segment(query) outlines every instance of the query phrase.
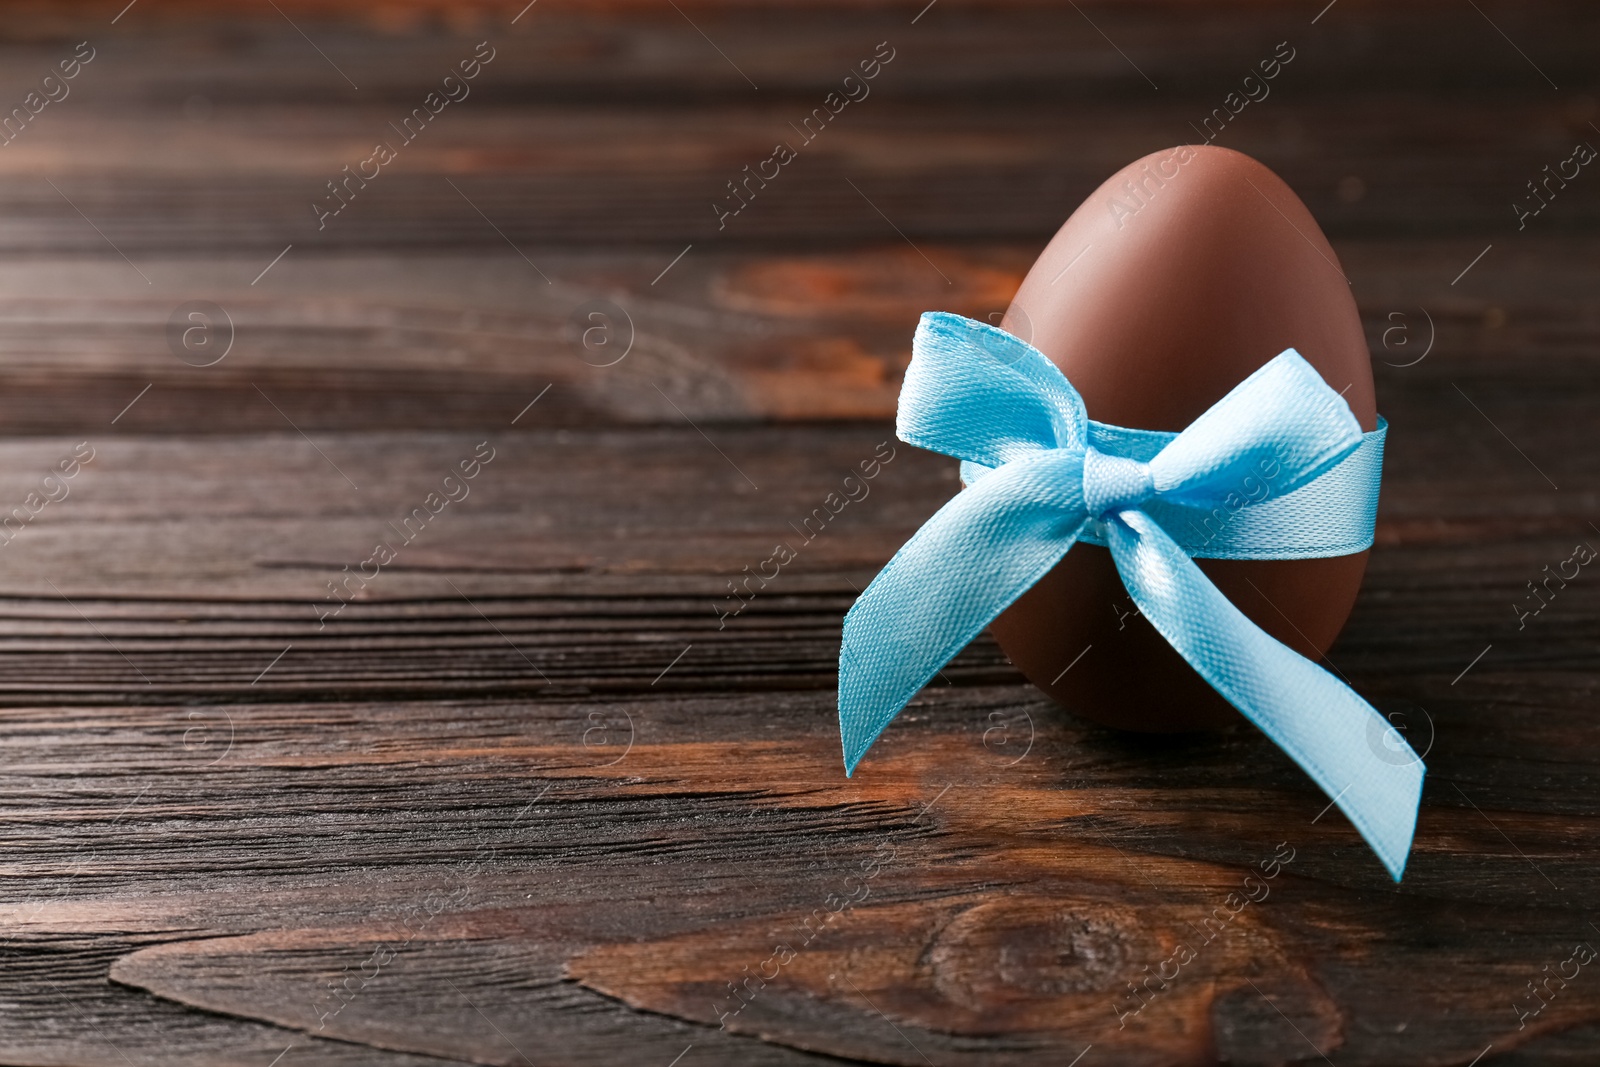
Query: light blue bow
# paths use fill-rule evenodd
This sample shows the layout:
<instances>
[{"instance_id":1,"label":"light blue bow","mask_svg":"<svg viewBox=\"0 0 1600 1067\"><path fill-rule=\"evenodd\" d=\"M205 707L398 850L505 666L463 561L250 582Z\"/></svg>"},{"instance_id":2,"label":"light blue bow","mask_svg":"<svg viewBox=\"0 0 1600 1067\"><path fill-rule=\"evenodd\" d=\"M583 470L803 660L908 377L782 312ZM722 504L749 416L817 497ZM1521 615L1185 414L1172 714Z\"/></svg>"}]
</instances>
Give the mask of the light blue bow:
<instances>
[{"instance_id":1,"label":"light blue bow","mask_svg":"<svg viewBox=\"0 0 1600 1067\"><path fill-rule=\"evenodd\" d=\"M1385 427L1364 436L1346 404L1298 353L1288 349L1253 373L1179 434L1129 430L1088 421L1082 399L1054 364L1030 344L994 327L949 313L926 313L919 324L899 403L897 434L905 442L961 459L968 487L943 506L896 554L845 616L840 661L839 716L847 775L904 705L992 620L1055 566L1078 539L1106 545L1139 611L1203 678L1296 761L1341 808L1398 882L1410 851L1424 773L1422 762L1378 712L1333 676L1264 633L1218 591L1189 557L1308 558L1357 552L1371 544ZM1271 470L1271 496L1250 501L1241 488Z\"/></svg>"}]
</instances>

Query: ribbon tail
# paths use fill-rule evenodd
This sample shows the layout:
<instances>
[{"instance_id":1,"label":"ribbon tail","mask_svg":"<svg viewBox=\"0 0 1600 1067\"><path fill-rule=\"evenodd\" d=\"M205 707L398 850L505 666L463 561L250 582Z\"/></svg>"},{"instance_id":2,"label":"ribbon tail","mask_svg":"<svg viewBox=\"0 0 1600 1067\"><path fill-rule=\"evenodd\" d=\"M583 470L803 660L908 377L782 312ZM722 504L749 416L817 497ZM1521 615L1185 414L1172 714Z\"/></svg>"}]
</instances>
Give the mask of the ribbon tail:
<instances>
[{"instance_id":1,"label":"ribbon tail","mask_svg":"<svg viewBox=\"0 0 1600 1067\"><path fill-rule=\"evenodd\" d=\"M1082 453L1051 448L1008 463L952 498L906 543L860 597L845 618L840 654L838 707L844 760L848 775L883 730L914 695L979 632L1062 559L1088 521L1082 502Z\"/></svg>"},{"instance_id":2,"label":"ribbon tail","mask_svg":"<svg viewBox=\"0 0 1600 1067\"><path fill-rule=\"evenodd\" d=\"M1232 604L1149 516L1133 509L1106 523L1108 542L1125 587L1146 618L1200 675L1298 763L1345 813L1397 882L1401 879L1412 842L1425 770L1421 760L1373 707L1323 669L1267 635Z\"/></svg>"}]
</instances>

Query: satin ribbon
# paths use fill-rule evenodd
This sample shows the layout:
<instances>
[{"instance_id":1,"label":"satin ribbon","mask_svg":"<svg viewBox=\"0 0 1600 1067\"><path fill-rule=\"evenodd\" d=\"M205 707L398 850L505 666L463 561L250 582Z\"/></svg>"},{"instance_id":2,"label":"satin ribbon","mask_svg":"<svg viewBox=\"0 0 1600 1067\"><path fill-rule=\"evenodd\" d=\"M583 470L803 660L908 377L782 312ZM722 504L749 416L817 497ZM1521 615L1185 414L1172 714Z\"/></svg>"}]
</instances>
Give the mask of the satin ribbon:
<instances>
[{"instance_id":1,"label":"satin ribbon","mask_svg":"<svg viewBox=\"0 0 1600 1067\"><path fill-rule=\"evenodd\" d=\"M1342 682L1260 630L1214 587L1190 557L1272 559L1343 555L1371 546L1385 427L1364 435L1347 405L1294 349L1286 350L1253 373L1179 434L1129 430L1088 421L1082 399L1056 366L1033 346L995 327L948 313L926 313L918 326L899 404L896 434L907 443L961 459L967 487L941 508L897 553L846 615L840 658L839 719L847 775L906 703L992 620L1055 566L1077 540L1105 545L1139 611L1205 680L1296 761L1347 816L1398 882L1412 842L1425 768L1382 715ZM1266 482L1269 492L1257 500L1249 487Z\"/></svg>"}]
</instances>

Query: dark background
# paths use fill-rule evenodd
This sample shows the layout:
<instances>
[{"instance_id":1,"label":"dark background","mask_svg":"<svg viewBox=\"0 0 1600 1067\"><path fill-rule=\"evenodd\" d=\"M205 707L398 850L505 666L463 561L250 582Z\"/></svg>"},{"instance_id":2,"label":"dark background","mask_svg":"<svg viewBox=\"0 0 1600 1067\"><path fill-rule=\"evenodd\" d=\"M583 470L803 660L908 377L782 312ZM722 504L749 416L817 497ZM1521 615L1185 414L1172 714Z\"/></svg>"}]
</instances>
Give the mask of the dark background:
<instances>
[{"instance_id":1,"label":"dark background","mask_svg":"<svg viewBox=\"0 0 1600 1067\"><path fill-rule=\"evenodd\" d=\"M121 2L10 4L0 11L0 117L87 41L95 57L0 149L0 507L23 507L0 551L0 1064L598 1064L1582 1064L1600 1047L1600 975L1574 961L1600 940L1595 733L1600 587L1585 570L1531 617L1530 584L1600 536L1596 450L1600 171L1589 165L1519 230L1528 183L1600 136L1600 10L1578 3L741 3ZM728 591L887 438L916 316L934 307L995 319L1054 230L1104 177L1140 155L1183 141L1283 41L1296 56L1216 140L1275 169L1305 200L1337 250L1368 329L1381 411L1393 422L1375 552L1360 604L1330 660L1429 757L1415 853L1398 887L1305 775L1253 730L1153 741L1089 727L1046 702L980 637L896 723L853 779L842 777L833 702L839 621L860 587L956 486L951 464L902 446L877 480L736 616ZM883 41L895 59L721 230L714 205ZM483 42L495 58L324 227L311 207ZM1124 1028L1114 1008L1287 840L1296 858ZM391 532L483 441L495 459L410 542ZM797 937L807 943L734 1015L731 990ZM382 538L401 546L377 577L332 594ZM94 456L65 481L49 473L83 441Z\"/></svg>"}]
</instances>

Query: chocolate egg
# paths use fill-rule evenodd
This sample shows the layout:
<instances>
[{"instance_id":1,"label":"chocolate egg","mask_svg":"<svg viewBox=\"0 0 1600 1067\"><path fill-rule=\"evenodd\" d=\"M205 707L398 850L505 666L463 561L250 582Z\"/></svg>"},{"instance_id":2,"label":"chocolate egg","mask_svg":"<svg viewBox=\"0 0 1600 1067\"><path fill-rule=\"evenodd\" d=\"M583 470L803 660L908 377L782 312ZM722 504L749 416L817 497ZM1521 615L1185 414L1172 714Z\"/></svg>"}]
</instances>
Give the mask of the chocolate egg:
<instances>
[{"instance_id":1,"label":"chocolate egg","mask_svg":"<svg viewBox=\"0 0 1600 1067\"><path fill-rule=\"evenodd\" d=\"M1090 419L1127 427L1179 432L1252 372L1287 348L1294 348L1344 397L1365 432L1377 424L1370 360L1354 298L1336 256L1306 207L1279 177L1244 154L1211 146L1183 146L1147 155L1111 177L1072 214L1032 266L1001 325L1032 343L1054 362L1083 396ZM1145 731L1202 730L1240 721L1240 716L1136 613L1106 548L1078 543L1052 571L993 622L990 629L1009 658L1034 684L1075 713L1113 727ZM1196 560L1200 568L1229 600L1272 637L1315 661L1332 645L1353 606L1367 562L1365 553L1308 560Z\"/></svg>"}]
</instances>

